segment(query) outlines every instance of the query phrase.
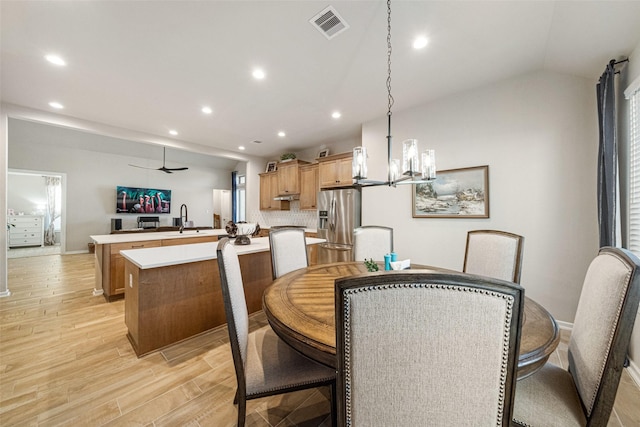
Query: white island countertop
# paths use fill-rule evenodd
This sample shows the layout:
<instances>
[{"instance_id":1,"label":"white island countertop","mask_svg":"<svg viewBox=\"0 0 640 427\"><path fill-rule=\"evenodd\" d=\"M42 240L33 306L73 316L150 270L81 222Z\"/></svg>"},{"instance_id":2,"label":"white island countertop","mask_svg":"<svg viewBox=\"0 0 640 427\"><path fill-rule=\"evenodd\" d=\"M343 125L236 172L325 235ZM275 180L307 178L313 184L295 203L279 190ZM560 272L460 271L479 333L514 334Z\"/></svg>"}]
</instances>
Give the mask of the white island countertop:
<instances>
[{"instance_id":1,"label":"white island countertop","mask_svg":"<svg viewBox=\"0 0 640 427\"><path fill-rule=\"evenodd\" d=\"M208 260L217 259L217 255L216 251L218 242L210 242L193 244L126 250L120 251L120 254L141 269L148 269L195 262ZM241 255L258 252L269 251L269 237L257 237L251 239L251 245L234 245L236 252ZM324 239L312 238L306 238L307 245L318 244L326 241ZM165 234L160 232L148 234Z\"/></svg>"},{"instance_id":2,"label":"white island countertop","mask_svg":"<svg viewBox=\"0 0 640 427\"><path fill-rule=\"evenodd\" d=\"M156 232L146 232L124 233L101 235L93 235L89 236L95 244L111 244L133 242L172 239L186 238L202 236L213 236L226 235L227 233L225 229L204 229L202 230L184 230L182 234L178 231L170 231L164 232L160 231Z\"/></svg>"},{"instance_id":3,"label":"white island countertop","mask_svg":"<svg viewBox=\"0 0 640 427\"><path fill-rule=\"evenodd\" d=\"M227 235L226 229L203 229L201 230L184 230L182 234L179 231L155 232L120 233L103 235L93 235L89 236L95 244L112 244L132 242L148 241L168 239L174 239L195 237L202 236L214 236ZM317 229L309 229L305 228L305 232L311 233L315 233ZM270 229L265 226L264 229Z\"/></svg>"}]
</instances>

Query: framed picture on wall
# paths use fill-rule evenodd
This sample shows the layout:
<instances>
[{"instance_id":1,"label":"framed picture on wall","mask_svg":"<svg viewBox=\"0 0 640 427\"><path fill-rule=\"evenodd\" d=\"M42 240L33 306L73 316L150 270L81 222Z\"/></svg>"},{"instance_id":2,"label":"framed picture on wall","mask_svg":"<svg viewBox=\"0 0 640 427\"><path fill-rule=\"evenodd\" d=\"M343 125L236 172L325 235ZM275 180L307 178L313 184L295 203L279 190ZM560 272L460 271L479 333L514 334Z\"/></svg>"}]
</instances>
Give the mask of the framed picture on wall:
<instances>
[{"instance_id":1,"label":"framed picture on wall","mask_svg":"<svg viewBox=\"0 0 640 427\"><path fill-rule=\"evenodd\" d=\"M271 161L267 163L266 168L266 172L271 172L276 171L277 167L277 162L275 161Z\"/></svg>"},{"instance_id":2,"label":"framed picture on wall","mask_svg":"<svg viewBox=\"0 0 640 427\"><path fill-rule=\"evenodd\" d=\"M413 185L412 210L412 217L417 218L489 218L489 196L488 165L475 167L438 171L436 179L429 183Z\"/></svg>"}]
</instances>

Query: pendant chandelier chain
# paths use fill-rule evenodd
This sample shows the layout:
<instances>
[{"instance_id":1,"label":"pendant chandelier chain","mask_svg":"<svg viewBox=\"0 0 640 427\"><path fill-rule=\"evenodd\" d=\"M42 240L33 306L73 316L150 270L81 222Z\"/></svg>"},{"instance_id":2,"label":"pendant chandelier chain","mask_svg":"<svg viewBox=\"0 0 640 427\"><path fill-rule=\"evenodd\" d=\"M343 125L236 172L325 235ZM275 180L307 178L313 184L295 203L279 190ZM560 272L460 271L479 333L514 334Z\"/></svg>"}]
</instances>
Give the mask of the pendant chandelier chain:
<instances>
[{"instance_id":1,"label":"pendant chandelier chain","mask_svg":"<svg viewBox=\"0 0 640 427\"><path fill-rule=\"evenodd\" d=\"M388 116L392 115L391 109L394 103L394 99L391 93L391 56L392 52L391 37L391 0L387 0L387 59L388 57L387 66L387 78L386 83L388 95Z\"/></svg>"}]
</instances>

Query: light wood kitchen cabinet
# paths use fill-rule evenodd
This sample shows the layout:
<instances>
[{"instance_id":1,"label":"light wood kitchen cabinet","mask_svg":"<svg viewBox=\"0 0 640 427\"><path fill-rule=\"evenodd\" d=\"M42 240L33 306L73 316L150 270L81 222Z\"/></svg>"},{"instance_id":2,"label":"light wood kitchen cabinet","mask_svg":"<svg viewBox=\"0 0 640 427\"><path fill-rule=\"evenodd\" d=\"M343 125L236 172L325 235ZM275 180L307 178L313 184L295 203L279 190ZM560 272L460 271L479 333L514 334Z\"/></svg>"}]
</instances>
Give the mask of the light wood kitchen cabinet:
<instances>
[{"instance_id":1,"label":"light wood kitchen cabinet","mask_svg":"<svg viewBox=\"0 0 640 427\"><path fill-rule=\"evenodd\" d=\"M319 168L317 163L315 164L305 165L300 168L300 210L313 210L317 209L317 194L320 190L319 179Z\"/></svg>"},{"instance_id":2,"label":"light wood kitchen cabinet","mask_svg":"<svg viewBox=\"0 0 640 427\"><path fill-rule=\"evenodd\" d=\"M273 172L263 173L259 174L260 178L260 210L290 210L290 201L273 200L278 196L278 190L279 172Z\"/></svg>"},{"instance_id":3,"label":"light wood kitchen cabinet","mask_svg":"<svg viewBox=\"0 0 640 427\"><path fill-rule=\"evenodd\" d=\"M119 252L123 250L149 248L177 245L211 242L217 241L217 236L207 235L198 236L194 236L171 239L170 238L164 239L118 243L102 244L96 245L95 261L96 271L96 289L102 288L104 297L110 302L124 296L126 283L124 273L125 259Z\"/></svg>"},{"instance_id":4,"label":"light wood kitchen cabinet","mask_svg":"<svg viewBox=\"0 0 640 427\"><path fill-rule=\"evenodd\" d=\"M352 152L338 154L318 159L319 163L319 180L321 188L328 188L345 187L353 185L352 172Z\"/></svg>"},{"instance_id":5,"label":"light wood kitchen cabinet","mask_svg":"<svg viewBox=\"0 0 640 427\"><path fill-rule=\"evenodd\" d=\"M98 246L102 250L101 254L96 253L97 258L100 258L102 262L102 287L104 292L104 296L108 301L112 301L116 298L124 296L125 286L124 270L125 260L120 253L121 250L160 247L162 244L161 240L156 240L152 241L144 241L121 243L108 244Z\"/></svg>"},{"instance_id":6,"label":"light wood kitchen cabinet","mask_svg":"<svg viewBox=\"0 0 640 427\"><path fill-rule=\"evenodd\" d=\"M300 185L300 167L309 163L301 160L290 160L292 161L278 163L277 169L278 179L278 195L282 196L295 195L299 195L301 190Z\"/></svg>"},{"instance_id":7,"label":"light wood kitchen cabinet","mask_svg":"<svg viewBox=\"0 0 640 427\"><path fill-rule=\"evenodd\" d=\"M195 235L197 236L177 239L162 239L162 246L170 246L181 245L202 243L211 242L218 242L218 236L212 236L214 235L206 236L199 236Z\"/></svg>"}]
</instances>

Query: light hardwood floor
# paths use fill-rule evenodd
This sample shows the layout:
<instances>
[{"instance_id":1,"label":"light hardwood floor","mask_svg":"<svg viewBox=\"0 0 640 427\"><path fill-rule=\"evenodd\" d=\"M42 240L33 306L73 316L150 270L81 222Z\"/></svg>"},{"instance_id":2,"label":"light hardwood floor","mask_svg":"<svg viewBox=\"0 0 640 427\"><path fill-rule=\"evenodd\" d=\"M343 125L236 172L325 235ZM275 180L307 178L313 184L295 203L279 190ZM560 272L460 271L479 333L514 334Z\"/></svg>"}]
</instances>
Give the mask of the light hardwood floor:
<instances>
[{"instance_id":1,"label":"light hardwood floor","mask_svg":"<svg viewBox=\"0 0 640 427\"><path fill-rule=\"evenodd\" d=\"M44 256L9 260L9 287L13 295L0 299L0 426L231 426L236 424L236 409L232 402L235 391L235 378L226 328L219 328L142 358L136 357L126 337L122 300L107 304L102 296L92 297L94 267L92 254ZM326 387L249 401L247 412L247 426L329 426L329 405ZM640 426L640 390L625 371L609 426ZM557 364L566 363L566 345L569 335L564 332L562 343L550 361ZM255 329L267 325L262 312L251 316L251 327Z\"/></svg>"}]
</instances>

